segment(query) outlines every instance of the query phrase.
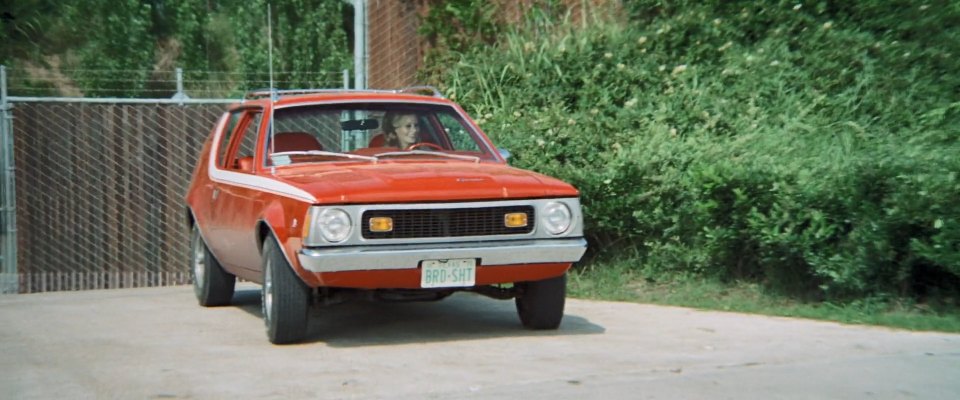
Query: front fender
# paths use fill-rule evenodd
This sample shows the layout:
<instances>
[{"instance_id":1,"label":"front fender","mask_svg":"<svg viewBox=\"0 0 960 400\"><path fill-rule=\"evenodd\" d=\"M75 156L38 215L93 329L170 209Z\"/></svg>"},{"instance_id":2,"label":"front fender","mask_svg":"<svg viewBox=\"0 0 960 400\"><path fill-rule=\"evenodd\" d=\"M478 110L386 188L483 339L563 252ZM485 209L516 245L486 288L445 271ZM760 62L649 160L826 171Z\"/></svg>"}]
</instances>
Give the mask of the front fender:
<instances>
[{"instance_id":1,"label":"front fender","mask_svg":"<svg viewBox=\"0 0 960 400\"><path fill-rule=\"evenodd\" d=\"M297 206L285 206L279 202L274 202L264 209L256 230L257 240L261 254L266 240L273 240L277 241L285 259L294 271L308 286L315 287L319 285L314 274L310 273L301 267L297 254L302 246L302 225L306 223L305 218L309 204L304 203Z\"/></svg>"}]
</instances>

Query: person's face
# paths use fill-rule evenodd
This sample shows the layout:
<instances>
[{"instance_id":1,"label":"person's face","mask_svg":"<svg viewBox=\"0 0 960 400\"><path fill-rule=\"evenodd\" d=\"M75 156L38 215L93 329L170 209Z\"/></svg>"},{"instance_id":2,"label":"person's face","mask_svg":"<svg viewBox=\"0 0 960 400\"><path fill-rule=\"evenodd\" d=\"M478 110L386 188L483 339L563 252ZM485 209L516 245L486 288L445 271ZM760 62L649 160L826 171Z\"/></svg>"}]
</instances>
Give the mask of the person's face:
<instances>
[{"instance_id":1,"label":"person's face","mask_svg":"<svg viewBox=\"0 0 960 400\"><path fill-rule=\"evenodd\" d=\"M393 121L393 126L396 133L401 148L405 148L410 145L416 143L418 140L418 122L416 116L412 115L403 115Z\"/></svg>"}]
</instances>

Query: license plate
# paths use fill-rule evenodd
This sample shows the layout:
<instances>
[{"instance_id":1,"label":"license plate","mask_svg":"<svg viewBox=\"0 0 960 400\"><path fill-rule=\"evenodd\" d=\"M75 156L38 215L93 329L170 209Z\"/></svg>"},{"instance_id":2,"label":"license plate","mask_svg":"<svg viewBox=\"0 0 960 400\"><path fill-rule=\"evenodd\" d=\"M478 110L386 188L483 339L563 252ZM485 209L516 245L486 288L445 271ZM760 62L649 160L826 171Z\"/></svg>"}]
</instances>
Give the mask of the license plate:
<instances>
[{"instance_id":1,"label":"license plate","mask_svg":"<svg viewBox=\"0 0 960 400\"><path fill-rule=\"evenodd\" d=\"M425 260L422 262L421 275L421 288L460 287L475 286L476 266L476 259L450 259L448 260Z\"/></svg>"}]
</instances>

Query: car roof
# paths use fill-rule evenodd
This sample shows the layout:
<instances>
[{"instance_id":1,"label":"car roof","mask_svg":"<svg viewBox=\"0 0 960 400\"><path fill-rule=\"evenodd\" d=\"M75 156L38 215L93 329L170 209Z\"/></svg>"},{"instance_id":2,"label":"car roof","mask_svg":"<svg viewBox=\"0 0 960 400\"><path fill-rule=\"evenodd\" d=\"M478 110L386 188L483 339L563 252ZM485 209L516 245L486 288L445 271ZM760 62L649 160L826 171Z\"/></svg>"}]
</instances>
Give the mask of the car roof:
<instances>
[{"instance_id":1,"label":"car roof","mask_svg":"<svg viewBox=\"0 0 960 400\"><path fill-rule=\"evenodd\" d=\"M272 90L267 89L248 92L239 105L265 105L272 102L276 106L280 106L315 103L320 102L324 103L342 101L348 102L361 101L409 101L422 103L453 104L450 100L446 99L436 88L429 86L416 86L399 89L384 90L376 89L312 89ZM420 93L430 93L426 95Z\"/></svg>"}]
</instances>

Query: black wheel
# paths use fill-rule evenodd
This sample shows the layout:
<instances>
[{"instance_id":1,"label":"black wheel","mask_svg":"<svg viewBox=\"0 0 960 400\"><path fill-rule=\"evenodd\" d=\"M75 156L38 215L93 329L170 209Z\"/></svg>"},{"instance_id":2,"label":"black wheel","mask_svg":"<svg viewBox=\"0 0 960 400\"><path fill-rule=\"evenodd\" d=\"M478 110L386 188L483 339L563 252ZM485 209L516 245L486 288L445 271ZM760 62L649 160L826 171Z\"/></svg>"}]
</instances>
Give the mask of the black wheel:
<instances>
[{"instance_id":1,"label":"black wheel","mask_svg":"<svg viewBox=\"0 0 960 400\"><path fill-rule=\"evenodd\" d=\"M308 320L308 309L310 298L310 290L295 273L280 250L278 245L274 238L270 237L264 242L262 259L264 275L262 293L262 310L270 343L281 344L293 343L302 340L306 335Z\"/></svg>"},{"instance_id":2,"label":"black wheel","mask_svg":"<svg viewBox=\"0 0 960 400\"><path fill-rule=\"evenodd\" d=\"M209 250L199 232L199 228L194 224L191 237L191 273L195 294L200 305L207 307L229 305L233 296L235 285L235 276L225 271Z\"/></svg>"},{"instance_id":3,"label":"black wheel","mask_svg":"<svg viewBox=\"0 0 960 400\"><path fill-rule=\"evenodd\" d=\"M518 294L515 300L517 311L524 328L539 330L557 329L561 322L564 312L566 289L566 274L558 277L538 281L517 283Z\"/></svg>"}]
</instances>

